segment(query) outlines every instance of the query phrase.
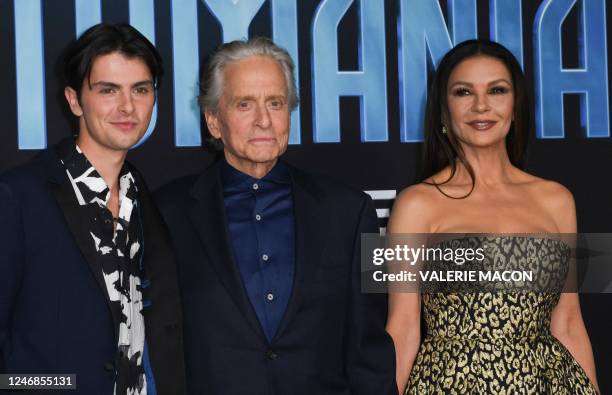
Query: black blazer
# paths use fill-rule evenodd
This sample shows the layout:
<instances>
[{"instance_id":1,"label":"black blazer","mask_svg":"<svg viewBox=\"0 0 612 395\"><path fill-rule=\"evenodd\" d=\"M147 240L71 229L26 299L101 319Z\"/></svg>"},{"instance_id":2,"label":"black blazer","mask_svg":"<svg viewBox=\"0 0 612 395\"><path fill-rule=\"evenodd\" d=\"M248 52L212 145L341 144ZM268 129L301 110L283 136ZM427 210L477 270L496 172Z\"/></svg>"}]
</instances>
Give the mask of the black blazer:
<instances>
[{"instance_id":1,"label":"black blazer","mask_svg":"<svg viewBox=\"0 0 612 395\"><path fill-rule=\"evenodd\" d=\"M199 176L181 179L165 187L154 195L169 228L176 252L184 316L184 332L188 393L218 395L268 394L283 395L366 394L370 395L397 394L395 379L395 356L392 342L384 329L387 305L385 295L368 295L360 293L360 233L378 231L377 219L370 199L363 193L352 190L322 177L313 177L290 166L296 225L296 249L295 276L292 295L276 336L268 343L248 298L230 248L222 192L219 161ZM240 240L234 240L235 247L240 249Z\"/></svg>"},{"instance_id":2,"label":"black blazer","mask_svg":"<svg viewBox=\"0 0 612 395\"><path fill-rule=\"evenodd\" d=\"M112 394L117 353L117 317L113 317L101 269L93 264L96 253L88 234L87 221L81 221L84 208L79 206L70 183L53 147L44 151L30 163L0 175L0 373L76 373L77 389L69 394ZM144 245L144 267L151 284L143 293L143 300L151 300L151 306L144 309L146 338L158 394L185 394L184 362L182 340L182 321L175 266L167 232L141 177L131 168L137 180Z\"/></svg>"}]
</instances>

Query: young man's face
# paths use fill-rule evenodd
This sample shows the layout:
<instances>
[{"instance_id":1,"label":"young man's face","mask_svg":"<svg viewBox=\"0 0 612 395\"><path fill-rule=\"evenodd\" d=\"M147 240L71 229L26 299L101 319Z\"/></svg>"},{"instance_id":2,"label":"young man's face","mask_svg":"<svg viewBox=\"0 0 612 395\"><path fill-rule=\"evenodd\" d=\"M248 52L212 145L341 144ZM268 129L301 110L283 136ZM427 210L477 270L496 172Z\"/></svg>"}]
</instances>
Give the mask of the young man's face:
<instances>
[{"instance_id":1,"label":"young man's face","mask_svg":"<svg viewBox=\"0 0 612 395\"><path fill-rule=\"evenodd\" d=\"M126 151L138 142L145 133L149 124L155 100L154 84L151 73L147 65L139 58L129 58L118 52L114 52L109 54L100 56L94 60L89 78L84 80L81 91L80 101L75 90L69 87L65 88L65 95L73 114L79 117L79 145L84 144L95 147L100 150Z\"/></svg>"}]
</instances>

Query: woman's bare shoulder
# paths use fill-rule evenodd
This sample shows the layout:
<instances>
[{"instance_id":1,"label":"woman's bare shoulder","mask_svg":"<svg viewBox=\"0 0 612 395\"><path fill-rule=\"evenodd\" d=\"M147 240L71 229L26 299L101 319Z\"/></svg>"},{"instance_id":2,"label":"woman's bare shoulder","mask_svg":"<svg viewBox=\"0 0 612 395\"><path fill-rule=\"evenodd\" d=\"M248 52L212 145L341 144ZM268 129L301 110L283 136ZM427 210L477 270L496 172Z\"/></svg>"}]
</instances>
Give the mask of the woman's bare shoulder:
<instances>
[{"instance_id":1,"label":"woman's bare shoulder","mask_svg":"<svg viewBox=\"0 0 612 395\"><path fill-rule=\"evenodd\" d=\"M554 221L559 232L564 233L571 233L575 232L576 224L576 211L574 197L568 188L558 182L530 175L532 178L527 185L529 195L536 201L541 210L545 211Z\"/></svg>"},{"instance_id":2,"label":"woman's bare shoulder","mask_svg":"<svg viewBox=\"0 0 612 395\"><path fill-rule=\"evenodd\" d=\"M423 182L409 186L401 191L396 200L396 205L408 206L411 208L420 208L422 209L434 204L434 200L438 199L439 192L434 185L427 182Z\"/></svg>"},{"instance_id":3,"label":"woman's bare shoulder","mask_svg":"<svg viewBox=\"0 0 612 395\"><path fill-rule=\"evenodd\" d=\"M420 183L411 186L405 189L397 196L392 209L388 228L390 232L400 233L403 232L429 232L431 224L435 215L435 209L440 193L433 185L425 183Z\"/></svg>"},{"instance_id":4,"label":"woman's bare shoulder","mask_svg":"<svg viewBox=\"0 0 612 395\"><path fill-rule=\"evenodd\" d=\"M525 183L534 197L541 202L544 202L552 208L557 207L565 207L574 205L574 199L572 193L563 185L557 181L549 180L526 173L525 174L526 183Z\"/></svg>"}]
</instances>

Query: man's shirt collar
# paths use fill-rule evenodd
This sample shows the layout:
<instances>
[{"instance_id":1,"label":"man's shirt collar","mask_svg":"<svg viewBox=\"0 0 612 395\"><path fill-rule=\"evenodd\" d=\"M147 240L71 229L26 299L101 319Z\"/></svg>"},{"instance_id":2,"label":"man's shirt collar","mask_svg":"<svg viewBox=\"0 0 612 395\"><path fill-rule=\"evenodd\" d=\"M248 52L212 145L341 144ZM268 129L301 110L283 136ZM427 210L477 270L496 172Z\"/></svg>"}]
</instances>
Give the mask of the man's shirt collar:
<instances>
[{"instance_id":1,"label":"man's shirt collar","mask_svg":"<svg viewBox=\"0 0 612 395\"><path fill-rule=\"evenodd\" d=\"M96 202L102 205L106 205L110 196L110 191L106 183L78 146L73 138L59 152L60 159L66 170L71 181L78 188L77 196L80 204L86 204ZM124 162L119 175L120 187L120 199L124 194L133 199L138 190L131 173Z\"/></svg>"},{"instance_id":2,"label":"man's shirt collar","mask_svg":"<svg viewBox=\"0 0 612 395\"><path fill-rule=\"evenodd\" d=\"M224 159L222 159L221 168L221 173L224 189L231 188L246 189L251 187L253 183L264 182L269 182L282 185L291 185L291 177L289 171L288 166L280 160L278 160L274 167L262 178L258 179L242 172L232 166Z\"/></svg>"}]
</instances>

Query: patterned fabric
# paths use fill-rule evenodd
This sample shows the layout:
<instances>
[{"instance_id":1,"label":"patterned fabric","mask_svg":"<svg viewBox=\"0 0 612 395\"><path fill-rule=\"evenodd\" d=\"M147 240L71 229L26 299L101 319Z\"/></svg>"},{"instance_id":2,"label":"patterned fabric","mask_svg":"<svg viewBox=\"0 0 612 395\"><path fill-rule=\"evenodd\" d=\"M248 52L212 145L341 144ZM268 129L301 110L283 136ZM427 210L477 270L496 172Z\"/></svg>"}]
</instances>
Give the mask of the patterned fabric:
<instances>
[{"instance_id":1,"label":"patterned fabric","mask_svg":"<svg viewBox=\"0 0 612 395\"><path fill-rule=\"evenodd\" d=\"M138 261L141 244L137 211L137 188L133 176L124 165L119 176L119 209L118 218L114 219L106 206L110 198L110 191L104 180L90 163L75 143L75 148L61 159L74 190L79 205L88 207L91 214L88 218L91 240L99 254L98 258L114 316L119 318L117 372L114 393L120 395L147 395L147 389L143 361L143 356L145 339L140 266Z\"/></svg>"},{"instance_id":2,"label":"patterned fabric","mask_svg":"<svg viewBox=\"0 0 612 395\"><path fill-rule=\"evenodd\" d=\"M553 292L498 291L477 293L423 293L422 298L427 335L419 350L409 380L405 394L552 394L559 395L596 394L595 389L582 369L569 352L550 332L551 314L561 295ZM550 239L506 236L479 240L489 245L484 251L489 259L508 262L537 260L550 263L562 261L561 267L568 265L569 245Z\"/></svg>"}]
</instances>

